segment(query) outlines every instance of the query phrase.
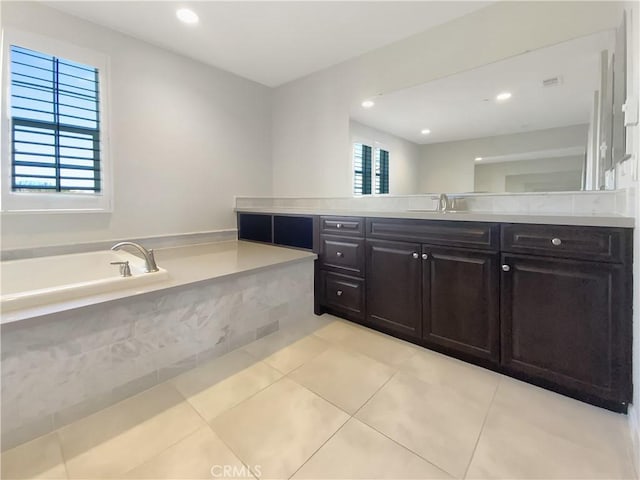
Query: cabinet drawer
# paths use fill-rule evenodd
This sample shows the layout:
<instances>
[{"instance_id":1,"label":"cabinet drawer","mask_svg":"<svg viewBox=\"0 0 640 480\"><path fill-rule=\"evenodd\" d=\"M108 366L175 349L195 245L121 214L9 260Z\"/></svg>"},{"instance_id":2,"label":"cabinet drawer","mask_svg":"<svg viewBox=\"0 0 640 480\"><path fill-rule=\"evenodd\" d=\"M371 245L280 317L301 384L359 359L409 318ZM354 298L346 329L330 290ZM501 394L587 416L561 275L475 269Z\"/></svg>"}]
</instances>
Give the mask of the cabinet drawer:
<instances>
[{"instance_id":1,"label":"cabinet drawer","mask_svg":"<svg viewBox=\"0 0 640 480\"><path fill-rule=\"evenodd\" d=\"M329 268L339 270L351 275L364 276L364 239L323 235L322 234L320 244L320 260L321 268Z\"/></svg>"},{"instance_id":2,"label":"cabinet drawer","mask_svg":"<svg viewBox=\"0 0 640 480\"><path fill-rule=\"evenodd\" d=\"M630 247L627 232L623 229L592 227L516 224L503 224L502 229L502 250L506 252L523 253L568 258L615 262L625 262L625 253Z\"/></svg>"},{"instance_id":3,"label":"cabinet drawer","mask_svg":"<svg viewBox=\"0 0 640 480\"><path fill-rule=\"evenodd\" d=\"M392 240L420 242L435 245L453 246L497 250L499 246L499 224L478 222L414 220L410 219L367 218L366 226L367 237Z\"/></svg>"},{"instance_id":4,"label":"cabinet drawer","mask_svg":"<svg viewBox=\"0 0 640 480\"><path fill-rule=\"evenodd\" d=\"M322 287L322 303L327 306L344 312L356 319L364 320L364 283L362 279L347 276L323 271L321 271Z\"/></svg>"},{"instance_id":5,"label":"cabinet drawer","mask_svg":"<svg viewBox=\"0 0 640 480\"><path fill-rule=\"evenodd\" d=\"M364 236L364 218L358 217L346 217L322 216L320 219L320 227L321 233L330 233L342 235L360 236Z\"/></svg>"}]
</instances>

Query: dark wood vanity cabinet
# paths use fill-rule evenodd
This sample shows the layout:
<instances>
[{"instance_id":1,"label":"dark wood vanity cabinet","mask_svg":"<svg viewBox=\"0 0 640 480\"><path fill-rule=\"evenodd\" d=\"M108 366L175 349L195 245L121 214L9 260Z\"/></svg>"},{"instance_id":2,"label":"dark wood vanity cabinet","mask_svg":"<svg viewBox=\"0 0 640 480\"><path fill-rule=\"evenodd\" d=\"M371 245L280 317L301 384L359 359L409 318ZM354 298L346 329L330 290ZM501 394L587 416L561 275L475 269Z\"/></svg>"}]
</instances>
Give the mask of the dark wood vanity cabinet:
<instances>
[{"instance_id":1,"label":"dark wood vanity cabinet","mask_svg":"<svg viewBox=\"0 0 640 480\"><path fill-rule=\"evenodd\" d=\"M421 245L403 242L395 242L383 240L367 240L366 293L367 323L412 339L420 339L422 332L422 324L421 320L422 310L422 270Z\"/></svg>"},{"instance_id":2,"label":"dark wood vanity cabinet","mask_svg":"<svg viewBox=\"0 0 640 480\"><path fill-rule=\"evenodd\" d=\"M497 365L499 361L499 285L498 262L499 258L498 253L423 246L423 254L428 256L423 263L423 304L422 337L427 344L459 353L465 357L474 358Z\"/></svg>"},{"instance_id":3,"label":"dark wood vanity cabinet","mask_svg":"<svg viewBox=\"0 0 640 480\"><path fill-rule=\"evenodd\" d=\"M403 337L448 352L456 352L463 356L486 361L497 365L499 357L498 286L498 254L471 250L439 247L430 245L382 240L367 240L367 272L366 281L367 322L372 326L380 327L386 331L398 333Z\"/></svg>"},{"instance_id":4,"label":"dark wood vanity cabinet","mask_svg":"<svg viewBox=\"0 0 640 480\"><path fill-rule=\"evenodd\" d=\"M624 411L631 398L631 327L632 306L631 248L631 230L610 228L527 225L504 225L501 266L501 364L507 373L614 410Z\"/></svg>"},{"instance_id":5,"label":"dark wood vanity cabinet","mask_svg":"<svg viewBox=\"0 0 640 480\"><path fill-rule=\"evenodd\" d=\"M329 312L360 323L365 321L365 257L364 218L356 217L343 217L321 216L319 220L319 245L318 259L316 267L316 290L317 294L316 313Z\"/></svg>"},{"instance_id":6,"label":"dark wood vanity cabinet","mask_svg":"<svg viewBox=\"0 0 640 480\"><path fill-rule=\"evenodd\" d=\"M632 397L631 368L632 318L632 229L620 228L427 220L325 216L313 218L314 239L319 257L316 263L316 313L328 312L412 342L614 411L625 412ZM255 216L240 224L241 230L268 240L265 218Z\"/></svg>"},{"instance_id":7,"label":"dark wood vanity cabinet","mask_svg":"<svg viewBox=\"0 0 640 480\"><path fill-rule=\"evenodd\" d=\"M629 346L631 332L625 329L625 320L629 312L625 312L625 278L622 265L594 262L502 254L502 365L512 373L560 387L570 392L614 402L623 401L629 395Z\"/></svg>"}]
</instances>

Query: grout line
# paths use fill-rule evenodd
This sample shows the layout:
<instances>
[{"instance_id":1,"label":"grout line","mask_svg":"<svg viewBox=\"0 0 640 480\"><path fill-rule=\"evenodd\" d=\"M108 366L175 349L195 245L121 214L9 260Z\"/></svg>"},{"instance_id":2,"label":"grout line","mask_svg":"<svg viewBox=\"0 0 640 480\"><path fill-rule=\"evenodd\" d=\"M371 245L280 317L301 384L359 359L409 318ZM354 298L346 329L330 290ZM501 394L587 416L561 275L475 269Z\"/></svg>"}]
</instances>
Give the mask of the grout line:
<instances>
[{"instance_id":1,"label":"grout line","mask_svg":"<svg viewBox=\"0 0 640 480\"><path fill-rule=\"evenodd\" d=\"M315 456L318 452L321 449L340 431L344 428L344 426L354 417L349 416L345 422L319 446L292 474L288 478L290 479L305 465L309 462L309 460Z\"/></svg>"},{"instance_id":2,"label":"grout line","mask_svg":"<svg viewBox=\"0 0 640 480\"><path fill-rule=\"evenodd\" d=\"M70 478L68 469L67 464L66 458L64 454L62 443L62 440L58 430L54 430L54 434L58 443L58 445L63 466L65 471L66 479Z\"/></svg>"},{"instance_id":3,"label":"grout line","mask_svg":"<svg viewBox=\"0 0 640 480\"><path fill-rule=\"evenodd\" d=\"M353 413L352 417L356 418L355 417L373 398L375 396L395 377L398 372L397 370L393 372L393 373L368 399Z\"/></svg>"},{"instance_id":4,"label":"grout line","mask_svg":"<svg viewBox=\"0 0 640 480\"><path fill-rule=\"evenodd\" d=\"M493 406L498 389L503 379L499 377L490 402L486 412L479 432L473 450L462 478L466 479L471 464L475 455L476 451L484 430L486 422L489 416L491 410Z\"/></svg>"}]
</instances>

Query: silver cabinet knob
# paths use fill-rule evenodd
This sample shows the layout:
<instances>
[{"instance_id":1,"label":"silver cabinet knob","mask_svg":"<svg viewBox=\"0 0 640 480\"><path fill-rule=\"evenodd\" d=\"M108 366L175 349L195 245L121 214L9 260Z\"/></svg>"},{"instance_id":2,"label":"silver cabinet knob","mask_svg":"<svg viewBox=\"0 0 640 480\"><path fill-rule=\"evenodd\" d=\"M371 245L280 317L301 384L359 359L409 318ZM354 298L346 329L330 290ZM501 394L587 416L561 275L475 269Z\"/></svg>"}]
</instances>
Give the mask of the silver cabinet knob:
<instances>
[{"instance_id":1,"label":"silver cabinet knob","mask_svg":"<svg viewBox=\"0 0 640 480\"><path fill-rule=\"evenodd\" d=\"M336 294L338 295L336 296L342 296L343 292L342 290L337 290Z\"/></svg>"},{"instance_id":2,"label":"silver cabinet knob","mask_svg":"<svg viewBox=\"0 0 640 480\"><path fill-rule=\"evenodd\" d=\"M428 258L428 254L424 253L422 255L422 259L425 260L429 259Z\"/></svg>"},{"instance_id":3,"label":"silver cabinet knob","mask_svg":"<svg viewBox=\"0 0 640 480\"><path fill-rule=\"evenodd\" d=\"M338 251L339 252L336 252L337 257L343 257L343 253Z\"/></svg>"},{"instance_id":4,"label":"silver cabinet knob","mask_svg":"<svg viewBox=\"0 0 640 480\"><path fill-rule=\"evenodd\" d=\"M505 264L502 265L502 270L505 272L509 272L511 268L510 267L509 265Z\"/></svg>"},{"instance_id":5,"label":"silver cabinet knob","mask_svg":"<svg viewBox=\"0 0 640 480\"><path fill-rule=\"evenodd\" d=\"M558 246L562 244L562 242L560 238L553 238L551 241L551 242L554 246Z\"/></svg>"},{"instance_id":6,"label":"silver cabinet knob","mask_svg":"<svg viewBox=\"0 0 640 480\"><path fill-rule=\"evenodd\" d=\"M419 254L416 252L415 251L412 255L412 256L414 259L418 259L419 258Z\"/></svg>"},{"instance_id":7,"label":"silver cabinet knob","mask_svg":"<svg viewBox=\"0 0 640 480\"><path fill-rule=\"evenodd\" d=\"M341 223L337 223L336 225L336 229L337 227L338 229L342 228L342 224Z\"/></svg>"}]
</instances>

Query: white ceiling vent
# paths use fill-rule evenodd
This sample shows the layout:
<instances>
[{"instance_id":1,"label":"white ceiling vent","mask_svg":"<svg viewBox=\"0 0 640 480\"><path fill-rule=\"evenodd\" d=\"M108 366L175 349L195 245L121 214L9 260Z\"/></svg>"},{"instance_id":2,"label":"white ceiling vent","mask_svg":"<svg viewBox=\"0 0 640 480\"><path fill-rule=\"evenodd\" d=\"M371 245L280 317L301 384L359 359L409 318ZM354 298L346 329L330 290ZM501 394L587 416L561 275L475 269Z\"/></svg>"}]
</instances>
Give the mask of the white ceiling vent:
<instances>
[{"instance_id":1,"label":"white ceiling vent","mask_svg":"<svg viewBox=\"0 0 640 480\"><path fill-rule=\"evenodd\" d=\"M549 87L558 86L562 84L562 77L560 76L556 76L554 77L548 78L543 80L542 82L542 86L545 87Z\"/></svg>"}]
</instances>

